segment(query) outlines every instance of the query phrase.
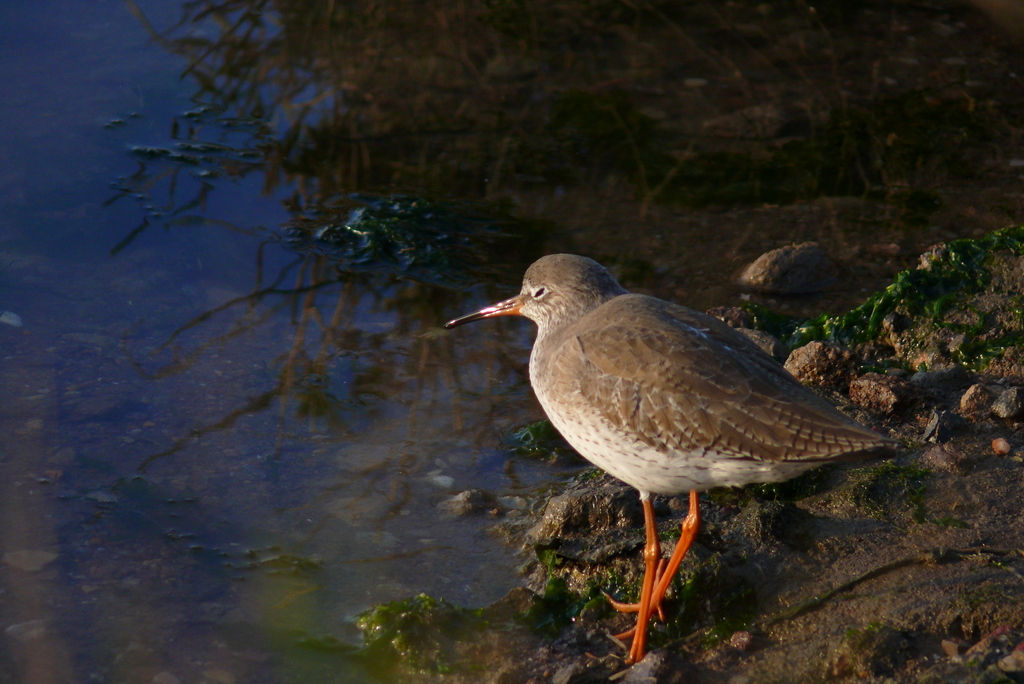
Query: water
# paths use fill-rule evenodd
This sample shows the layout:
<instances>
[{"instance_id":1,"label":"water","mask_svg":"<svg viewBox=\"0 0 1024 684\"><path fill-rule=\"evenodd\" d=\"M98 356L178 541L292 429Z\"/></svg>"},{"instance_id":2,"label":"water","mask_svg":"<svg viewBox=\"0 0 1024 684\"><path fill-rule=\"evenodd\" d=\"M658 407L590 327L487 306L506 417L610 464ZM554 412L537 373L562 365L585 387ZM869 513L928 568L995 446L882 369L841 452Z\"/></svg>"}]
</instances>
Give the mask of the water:
<instances>
[{"instance_id":1,"label":"water","mask_svg":"<svg viewBox=\"0 0 1024 684\"><path fill-rule=\"evenodd\" d=\"M435 506L461 490L479 487L499 495L527 492L557 475L541 465L518 461L498 445L497 432L538 418L523 379L528 341L523 325L482 328L453 340L438 333L439 323L484 300L370 271L342 277L324 257L287 250L280 239L294 182L265 191L265 152L250 146L272 137L272 130L212 116L196 121L195 82L181 76L184 61L153 42L123 3L52 3L4 9L3 69L10 75L2 123L4 221L0 227L0 299L25 325L0 328L0 474L0 533L5 561L0 596L0 626L8 632L0 651L0 681L147 681L165 672L183 681L277 681L310 672L310 655L295 646L304 637L359 645L354 616L375 603L427 592L466 606L486 605L517 584L518 557L486 532L492 516L453 518ZM360 667L335 654L323 681L360 679ZM222 146L201 148L206 161L183 160L186 125L207 128L190 139ZM148 6L147 19L166 26L177 18L177 7ZM510 349L501 360L471 351L478 346Z\"/></svg>"},{"instance_id":2,"label":"water","mask_svg":"<svg viewBox=\"0 0 1024 684\"><path fill-rule=\"evenodd\" d=\"M531 326L521 321L492 321L445 334L443 321L514 292L524 266L544 252L572 248L613 264L627 285L704 307L742 302L732 273L766 249L812 237L866 256L846 286L817 298L774 302L794 312L840 311L879 285L942 231L914 232L885 213L853 231L842 219L863 209L858 200L822 200L783 208L784 219L767 228L754 207L698 213L659 201L657 181L622 170L639 159L648 171L664 161L638 137L647 124L613 98L571 100L594 111L574 114L556 94L570 87L532 53L569 39L563 69L604 54L580 37L530 33L528 50L509 52L509 41L527 30L495 2L481 23L461 6L441 4L429 12L329 5L281 11L268 3L74 3L49 0L0 8L0 61L6 101L0 112L0 308L20 317L22 327L0 324L0 599L0 682L185 682L372 681L352 651L361 643L354 618L373 604L426 592L464 606L484 606L517 585L523 558L488 532L496 520L541 501L533 495L575 471L518 456L498 437L542 417L525 380ZM325 228L390 208L429 207L430 217L334 245L316 238ZM455 518L437 505L468 488L504 497L496 512ZM645 75L648 58L638 53L601 69ZM710 115L708 102L685 90L686 116ZM586 128L614 111L625 129ZM632 26L622 7L599 20ZM530 117L554 107L548 129ZM669 129L672 114L647 112ZM719 95L735 97L727 77Z\"/></svg>"}]
</instances>

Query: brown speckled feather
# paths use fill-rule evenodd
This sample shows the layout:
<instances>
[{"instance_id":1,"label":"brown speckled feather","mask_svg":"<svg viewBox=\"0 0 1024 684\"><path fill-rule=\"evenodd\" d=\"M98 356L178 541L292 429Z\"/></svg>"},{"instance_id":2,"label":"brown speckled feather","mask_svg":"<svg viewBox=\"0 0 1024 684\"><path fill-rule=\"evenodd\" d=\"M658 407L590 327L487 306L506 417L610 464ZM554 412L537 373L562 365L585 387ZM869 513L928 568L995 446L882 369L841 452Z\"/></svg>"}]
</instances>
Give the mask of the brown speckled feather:
<instances>
[{"instance_id":1,"label":"brown speckled feather","mask_svg":"<svg viewBox=\"0 0 1024 684\"><path fill-rule=\"evenodd\" d=\"M556 405L582 398L586 406L597 407L602 417L619 430L664 453L685 452L703 448L728 458L751 459L774 462L797 460L810 462L870 455L890 448L889 441L853 421L803 386L756 345L715 318L653 298L637 295L622 295L602 305L550 340L550 354L540 354L535 360L545 377L558 379L545 394Z\"/></svg>"}]
</instances>

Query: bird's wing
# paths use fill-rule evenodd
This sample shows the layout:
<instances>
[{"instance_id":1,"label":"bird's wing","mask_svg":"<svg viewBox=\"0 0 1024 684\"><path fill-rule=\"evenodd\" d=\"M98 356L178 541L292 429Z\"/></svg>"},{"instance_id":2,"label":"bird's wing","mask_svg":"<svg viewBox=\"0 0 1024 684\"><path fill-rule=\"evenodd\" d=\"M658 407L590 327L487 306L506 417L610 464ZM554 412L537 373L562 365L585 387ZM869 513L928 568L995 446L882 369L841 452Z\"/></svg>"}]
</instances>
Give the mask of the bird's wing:
<instances>
[{"instance_id":1,"label":"bird's wing","mask_svg":"<svg viewBox=\"0 0 1024 684\"><path fill-rule=\"evenodd\" d=\"M612 424L657 449L685 451L699 447L736 457L771 461L794 460L822 460L888 449L889 441L853 421L806 388L745 337L714 318L684 308L660 303L628 308L619 315L607 317L607 325L588 326L567 340L566 352L552 361L561 367L561 377L572 378L578 392Z\"/></svg>"}]
</instances>

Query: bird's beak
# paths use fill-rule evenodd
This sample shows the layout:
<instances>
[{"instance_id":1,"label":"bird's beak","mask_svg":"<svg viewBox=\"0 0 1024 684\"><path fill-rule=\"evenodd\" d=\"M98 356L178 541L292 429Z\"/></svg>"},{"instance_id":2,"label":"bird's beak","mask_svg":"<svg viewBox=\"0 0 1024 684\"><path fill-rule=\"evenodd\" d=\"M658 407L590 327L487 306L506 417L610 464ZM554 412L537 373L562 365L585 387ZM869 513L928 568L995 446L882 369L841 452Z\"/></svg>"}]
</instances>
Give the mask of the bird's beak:
<instances>
[{"instance_id":1,"label":"bird's beak","mask_svg":"<svg viewBox=\"0 0 1024 684\"><path fill-rule=\"evenodd\" d=\"M449 329L464 324L487 318L503 316L521 315L522 302L521 297L518 295L493 305L484 308L478 311L452 320L444 324L444 328Z\"/></svg>"}]
</instances>

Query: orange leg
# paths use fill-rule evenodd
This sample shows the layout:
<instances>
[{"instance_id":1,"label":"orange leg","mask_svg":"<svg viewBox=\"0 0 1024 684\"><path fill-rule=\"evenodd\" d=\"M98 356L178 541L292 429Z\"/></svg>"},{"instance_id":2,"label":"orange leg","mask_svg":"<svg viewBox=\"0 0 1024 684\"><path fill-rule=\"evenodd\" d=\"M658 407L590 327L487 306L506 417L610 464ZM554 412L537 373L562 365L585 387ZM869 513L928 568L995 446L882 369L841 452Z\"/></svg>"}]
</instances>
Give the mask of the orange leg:
<instances>
[{"instance_id":1,"label":"orange leg","mask_svg":"<svg viewBox=\"0 0 1024 684\"><path fill-rule=\"evenodd\" d=\"M661 556L660 544L657 533L655 513L650 498L642 501L645 516L646 542L644 553L645 569L639 605L638 617L630 651L625 661L628 665L637 662L645 655L647 625L651 614L651 599L655 589L657 569Z\"/></svg>"},{"instance_id":2,"label":"orange leg","mask_svg":"<svg viewBox=\"0 0 1024 684\"><path fill-rule=\"evenodd\" d=\"M688 515L684 520L681 527L681 534L669 563L658 583L652 596L652 602L659 607L670 583L695 539L701 526L701 519L699 505L699 493L695 490L691 490Z\"/></svg>"},{"instance_id":3,"label":"orange leg","mask_svg":"<svg viewBox=\"0 0 1024 684\"><path fill-rule=\"evenodd\" d=\"M632 664L642 659L645 653L647 623L652 613L658 611L660 619L664 620L661 604L670 583L699 531L700 525L699 496L697 490L691 490L689 512L682 524L681 534L671 558L666 565L661 555L657 534L653 506L649 500L643 500L647 541L644 552L645 572L639 604L627 604L608 599L614 608L622 612L639 612L636 628L615 636L620 639L634 638L626 662Z\"/></svg>"}]
</instances>

